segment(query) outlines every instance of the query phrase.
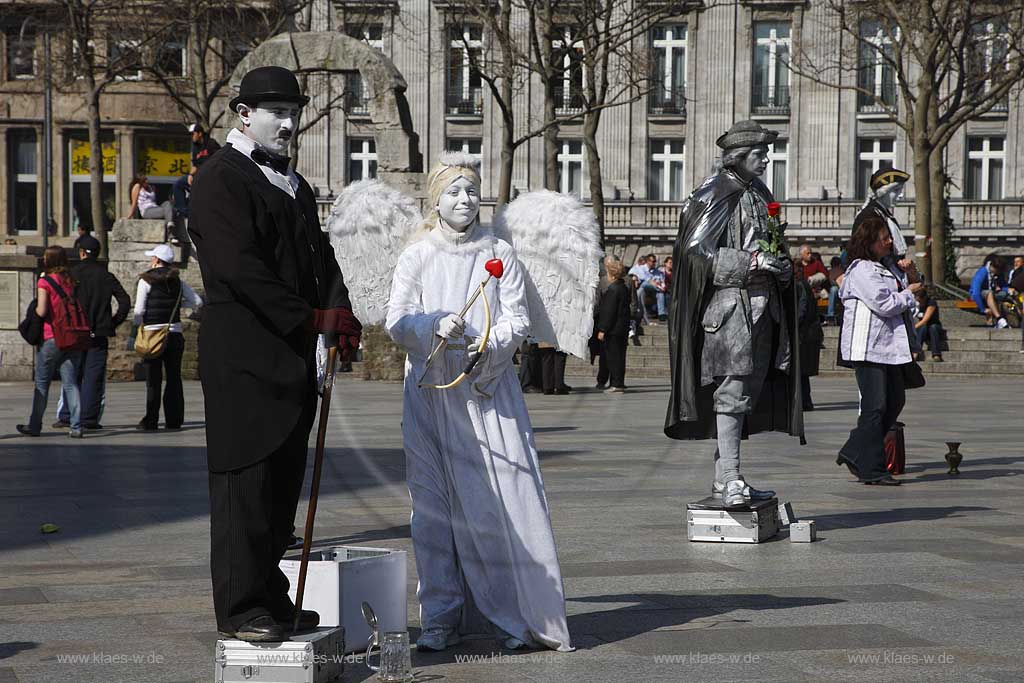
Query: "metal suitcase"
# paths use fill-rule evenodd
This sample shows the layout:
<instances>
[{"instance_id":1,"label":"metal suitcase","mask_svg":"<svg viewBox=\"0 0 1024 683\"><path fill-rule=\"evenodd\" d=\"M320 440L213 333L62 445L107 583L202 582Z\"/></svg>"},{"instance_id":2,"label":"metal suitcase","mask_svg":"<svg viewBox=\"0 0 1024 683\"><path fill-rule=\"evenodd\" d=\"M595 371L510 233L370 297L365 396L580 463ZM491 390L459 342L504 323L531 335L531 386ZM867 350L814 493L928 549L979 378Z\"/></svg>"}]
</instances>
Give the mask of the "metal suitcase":
<instances>
[{"instance_id":1,"label":"metal suitcase","mask_svg":"<svg viewBox=\"0 0 1024 683\"><path fill-rule=\"evenodd\" d=\"M313 632L292 636L290 640L279 643L250 643L238 640L217 640L215 656L215 683L326 683L340 680L344 668L345 646L344 627L320 628Z\"/></svg>"},{"instance_id":2,"label":"metal suitcase","mask_svg":"<svg viewBox=\"0 0 1024 683\"><path fill-rule=\"evenodd\" d=\"M753 502L746 506L731 508L724 508L720 500L709 497L687 505L687 528L689 541L698 541L732 543L759 543L776 535L781 527L777 499Z\"/></svg>"}]
</instances>

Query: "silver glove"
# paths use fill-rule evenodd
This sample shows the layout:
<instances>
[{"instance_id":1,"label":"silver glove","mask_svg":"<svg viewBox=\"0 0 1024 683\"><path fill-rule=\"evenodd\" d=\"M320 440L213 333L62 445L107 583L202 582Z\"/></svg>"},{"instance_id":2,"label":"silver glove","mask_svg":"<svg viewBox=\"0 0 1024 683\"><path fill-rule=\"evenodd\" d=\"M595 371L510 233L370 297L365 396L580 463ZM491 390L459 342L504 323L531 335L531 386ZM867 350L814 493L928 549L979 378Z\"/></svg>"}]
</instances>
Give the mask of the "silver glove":
<instances>
[{"instance_id":1,"label":"silver glove","mask_svg":"<svg viewBox=\"0 0 1024 683\"><path fill-rule=\"evenodd\" d=\"M752 262L751 270L756 270L771 273L782 283L787 284L791 281L793 273L791 260L783 257L778 257L762 252L757 252Z\"/></svg>"}]
</instances>

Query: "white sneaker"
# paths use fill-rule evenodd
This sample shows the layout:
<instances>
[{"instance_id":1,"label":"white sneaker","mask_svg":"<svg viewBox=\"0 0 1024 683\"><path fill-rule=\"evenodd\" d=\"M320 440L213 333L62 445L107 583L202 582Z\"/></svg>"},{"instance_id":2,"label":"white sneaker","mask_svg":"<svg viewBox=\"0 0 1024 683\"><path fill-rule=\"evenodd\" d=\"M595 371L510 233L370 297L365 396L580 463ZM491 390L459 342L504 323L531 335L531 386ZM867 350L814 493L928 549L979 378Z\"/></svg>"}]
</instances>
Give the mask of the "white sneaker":
<instances>
[{"instance_id":1,"label":"white sneaker","mask_svg":"<svg viewBox=\"0 0 1024 683\"><path fill-rule=\"evenodd\" d=\"M1001 329L1009 327L1008 321L1004 318L1000 318L996 323L995 328Z\"/></svg>"},{"instance_id":2,"label":"white sneaker","mask_svg":"<svg viewBox=\"0 0 1024 683\"><path fill-rule=\"evenodd\" d=\"M726 483L722 496L722 503L724 507L739 507L747 504L747 500L744 494L744 490L747 486L743 480L734 480Z\"/></svg>"},{"instance_id":3,"label":"white sneaker","mask_svg":"<svg viewBox=\"0 0 1024 683\"><path fill-rule=\"evenodd\" d=\"M453 631L439 627L432 627L423 631L416 642L417 650L424 651L443 651L449 646L458 644L461 640L458 634Z\"/></svg>"}]
</instances>

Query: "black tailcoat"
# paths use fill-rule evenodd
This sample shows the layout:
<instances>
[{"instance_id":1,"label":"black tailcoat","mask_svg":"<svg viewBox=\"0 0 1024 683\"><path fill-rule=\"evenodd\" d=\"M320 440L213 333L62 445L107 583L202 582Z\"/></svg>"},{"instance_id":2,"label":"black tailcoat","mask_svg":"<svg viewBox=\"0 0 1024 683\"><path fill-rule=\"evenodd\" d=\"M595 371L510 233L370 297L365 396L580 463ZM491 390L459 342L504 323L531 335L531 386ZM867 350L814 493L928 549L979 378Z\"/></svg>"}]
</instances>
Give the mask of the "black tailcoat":
<instances>
[{"instance_id":1,"label":"black tailcoat","mask_svg":"<svg viewBox=\"0 0 1024 683\"><path fill-rule=\"evenodd\" d=\"M199 369L205 397L208 462L211 472L222 472L248 466L267 457L291 435L302 415L312 415L316 399L315 366L315 335L306 329L313 308L352 307L327 235L320 228L314 194L302 177L294 199L271 183L251 159L228 144L204 163L193 185L188 230L197 248L207 301L199 337Z\"/></svg>"}]
</instances>

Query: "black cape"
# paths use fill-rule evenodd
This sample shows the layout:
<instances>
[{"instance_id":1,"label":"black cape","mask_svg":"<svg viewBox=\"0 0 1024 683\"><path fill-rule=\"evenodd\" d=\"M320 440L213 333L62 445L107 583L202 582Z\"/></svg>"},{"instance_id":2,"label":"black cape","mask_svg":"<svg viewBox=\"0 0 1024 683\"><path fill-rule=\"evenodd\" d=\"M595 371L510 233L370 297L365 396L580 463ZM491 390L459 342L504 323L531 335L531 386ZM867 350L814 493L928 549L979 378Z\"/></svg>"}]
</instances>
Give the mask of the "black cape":
<instances>
[{"instance_id":1,"label":"black cape","mask_svg":"<svg viewBox=\"0 0 1024 683\"><path fill-rule=\"evenodd\" d=\"M317 394L315 375L315 335L305 328L313 308L352 307L328 237L320 228L314 194L302 177L295 199L269 182L254 162L228 144L202 165L193 186L188 230L196 246L204 283L206 301L199 336L199 371L205 397L208 464L211 471L221 472L249 466L269 456L296 427L311 428ZM309 424L297 425L304 418Z\"/></svg>"},{"instance_id":2,"label":"black cape","mask_svg":"<svg viewBox=\"0 0 1024 683\"><path fill-rule=\"evenodd\" d=\"M701 386L701 357L705 333L700 322L713 293L710 283L714 255L718 248L726 246L727 231L745 188L741 180L730 172L724 170L707 178L687 199L680 214L679 229L673 251L673 274L669 318L671 393L664 428L665 435L674 439L712 439L718 437L713 406L714 384ZM789 328L791 359L788 374L771 368L753 412L745 420L744 435L767 431L781 431L800 438L805 444L800 377L800 360L795 288L791 285L780 292L785 323ZM758 178L752 181L752 189L771 201L771 193Z\"/></svg>"}]
</instances>

